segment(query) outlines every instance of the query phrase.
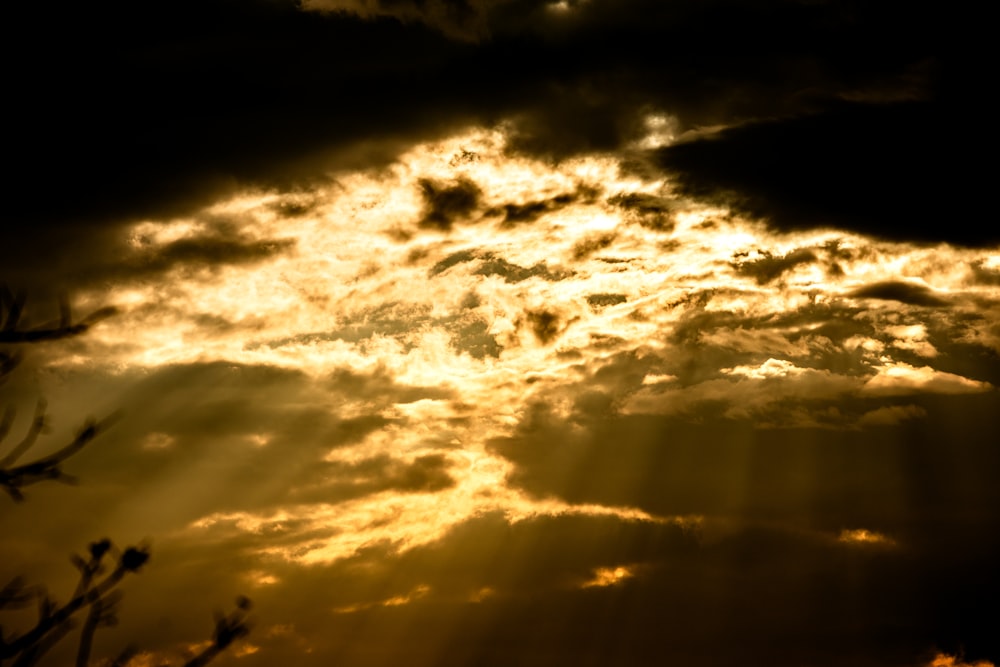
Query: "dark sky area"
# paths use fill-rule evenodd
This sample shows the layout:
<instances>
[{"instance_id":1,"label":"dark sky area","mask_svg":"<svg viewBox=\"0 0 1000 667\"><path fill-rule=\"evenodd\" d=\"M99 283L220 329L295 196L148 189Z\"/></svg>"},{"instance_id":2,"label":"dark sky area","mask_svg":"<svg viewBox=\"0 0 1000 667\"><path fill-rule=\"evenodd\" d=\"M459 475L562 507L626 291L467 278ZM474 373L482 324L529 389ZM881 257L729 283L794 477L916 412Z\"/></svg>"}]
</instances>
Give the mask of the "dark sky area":
<instances>
[{"instance_id":1,"label":"dark sky area","mask_svg":"<svg viewBox=\"0 0 1000 667\"><path fill-rule=\"evenodd\" d=\"M121 628L100 631L94 657L110 656L131 640L142 648L132 666L179 664L211 630L211 613L243 592L255 600L251 635L217 660L231 665L809 665L983 665L1000 661L1000 396L1000 238L986 195L994 129L989 118L986 21L944 3L801 0L211 0L54 2L17 2L3 11L4 169L0 248L0 404L14 407L0 457L17 445L39 396L47 397L53 428L31 451L55 450L90 413L121 419L64 466L80 483L33 485L22 503L0 498L0 579L22 574L65 599L73 585L66 556L99 537L152 543L150 565L125 588ZM113 305L117 312L76 336L34 343L13 336L59 318L58 295L68 295L77 315ZM669 140L648 140L653 126L667 128ZM4 633L31 623L12 614Z\"/></svg>"}]
</instances>

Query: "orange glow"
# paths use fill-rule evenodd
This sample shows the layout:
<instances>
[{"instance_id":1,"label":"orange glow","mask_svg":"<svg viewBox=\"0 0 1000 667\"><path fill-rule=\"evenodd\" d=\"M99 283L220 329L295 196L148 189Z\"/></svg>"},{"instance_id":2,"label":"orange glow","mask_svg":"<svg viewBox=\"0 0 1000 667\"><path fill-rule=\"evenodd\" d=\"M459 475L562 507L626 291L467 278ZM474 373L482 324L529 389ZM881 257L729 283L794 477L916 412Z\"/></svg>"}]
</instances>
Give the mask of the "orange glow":
<instances>
[{"instance_id":1,"label":"orange glow","mask_svg":"<svg viewBox=\"0 0 1000 667\"><path fill-rule=\"evenodd\" d=\"M949 655L940 652L926 667L995 667L994 663L985 660L973 662L967 662L958 657Z\"/></svg>"},{"instance_id":2,"label":"orange glow","mask_svg":"<svg viewBox=\"0 0 1000 667\"><path fill-rule=\"evenodd\" d=\"M581 585L585 588L613 586L619 584L635 575L631 568L623 566L619 566L614 568L599 568L594 571L594 577Z\"/></svg>"}]
</instances>

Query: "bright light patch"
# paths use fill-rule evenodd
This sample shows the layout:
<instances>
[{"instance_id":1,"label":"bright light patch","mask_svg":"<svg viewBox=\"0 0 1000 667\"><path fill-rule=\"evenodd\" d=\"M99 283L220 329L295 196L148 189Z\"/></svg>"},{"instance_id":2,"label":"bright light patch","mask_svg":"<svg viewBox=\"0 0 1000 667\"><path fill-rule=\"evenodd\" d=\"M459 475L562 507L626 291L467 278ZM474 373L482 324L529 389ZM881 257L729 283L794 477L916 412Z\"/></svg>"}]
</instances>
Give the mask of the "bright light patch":
<instances>
[{"instance_id":1,"label":"bright light patch","mask_svg":"<svg viewBox=\"0 0 1000 667\"><path fill-rule=\"evenodd\" d=\"M676 138L677 124L675 119L665 114L659 113L651 113L644 118L645 134L636 144L637 149L650 150L666 146L674 142Z\"/></svg>"},{"instance_id":2,"label":"bright light patch","mask_svg":"<svg viewBox=\"0 0 1000 667\"><path fill-rule=\"evenodd\" d=\"M971 662L967 662L960 657L942 653L938 653L931 662L927 663L927 667L995 667L995 664L986 660Z\"/></svg>"},{"instance_id":3,"label":"bright light patch","mask_svg":"<svg viewBox=\"0 0 1000 667\"><path fill-rule=\"evenodd\" d=\"M770 358L762 364L758 366L739 366L721 370L721 372L731 375L743 376L752 379L765 379L799 375L807 371L807 369L800 368L785 360Z\"/></svg>"},{"instance_id":4,"label":"bright light patch","mask_svg":"<svg viewBox=\"0 0 1000 667\"><path fill-rule=\"evenodd\" d=\"M478 603L495 596L497 594L496 590L490 587L482 587L474 592L469 598L469 601Z\"/></svg>"},{"instance_id":5,"label":"bright light patch","mask_svg":"<svg viewBox=\"0 0 1000 667\"><path fill-rule=\"evenodd\" d=\"M426 585L419 585L406 594L394 596L374 602L360 603L338 607L333 609L334 613L346 614L353 613L376 607L396 607L406 605L426 596L430 592L431 588Z\"/></svg>"},{"instance_id":6,"label":"bright light patch","mask_svg":"<svg viewBox=\"0 0 1000 667\"><path fill-rule=\"evenodd\" d=\"M592 587L604 587L617 585L630 578L635 576L634 572L631 568L623 566L619 566L614 568L599 568L594 571L594 577L581 585L585 588Z\"/></svg>"},{"instance_id":7,"label":"bright light patch","mask_svg":"<svg viewBox=\"0 0 1000 667\"><path fill-rule=\"evenodd\" d=\"M255 654L260 650L260 646L245 642L241 642L234 647L233 654L235 658L240 658Z\"/></svg>"},{"instance_id":8,"label":"bright light patch","mask_svg":"<svg viewBox=\"0 0 1000 667\"><path fill-rule=\"evenodd\" d=\"M277 583L281 580L274 575L266 572L258 570L249 572L247 575L252 585L259 586L270 586Z\"/></svg>"},{"instance_id":9,"label":"bright light patch","mask_svg":"<svg viewBox=\"0 0 1000 667\"><path fill-rule=\"evenodd\" d=\"M174 444L175 440L171 435L161 432L154 432L146 435L142 441L142 448L146 450L153 451L165 450L171 448Z\"/></svg>"},{"instance_id":10,"label":"bright light patch","mask_svg":"<svg viewBox=\"0 0 1000 667\"><path fill-rule=\"evenodd\" d=\"M848 544L863 546L877 546L886 547L895 546L895 541L883 534L865 529L857 529L849 530L845 529L839 534L838 541Z\"/></svg>"},{"instance_id":11,"label":"bright light patch","mask_svg":"<svg viewBox=\"0 0 1000 667\"><path fill-rule=\"evenodd\" d=\"M885 331L896 339L892 344L897 348L911 351L920 356L929 358L938 356L938 351L927 340L928 333L925 324L908 325L888 326Z\"/></svg>"},{"instance_id":12,"label":"bright light patch","mask_svg":"<svg viewBox=\"0 0 1000 667\"><path fill-rule=\"evenodd\" d=\"M923 392L949 394L979 393L991 390L993 386L988 383L974 380L955 374L936 370L928 366L918 368L902 362L890 362L876 366L877 374L866 382L861 392L870 395L903 395L911 393Z\"/></svg>"},{"instance_id":13,"label":"bright light patch","mask_svg":"<svg viewBox=\"0 0 1000 667\"><path fill-rule=\"evenodd\" d=\"M259 554L302 565L336 562L374 547L398 554L434 542L470 519L494 513L513 523L537 516L611 516L623 521L680 522L627 507L575 504L529 496L509 481L517 469L490 444L514 434L540 403L553 419L575 420L592 408L577 401L589 391L607 398L600 408L610 414L648 414L750 420L759 427L872 428L923 417L917 406L871 405L843 415L829 403L842 397L983 392L991 385L934 367L954 335L965 341L994 341L993 321L980 313L1000 290L986 280L973 284L959 267L994 267L995 257L976 250L890 244L832 231L778 234L760 223L677 197L669 180L642 181L606 154L557 163L510 155L503 125L416 146L379 171L341 173L305 192L244 192L189 220L142 222L130 229L131 249L121 260L139 266L155 253L163 254L158 280L136 280L78 296L82 304L118 305L123 312L94 328L84 339L113 372L154 373L167 365L223 364L287 373L308 389L309 397L288 397L289 406L334 415L340 423L374 423L346 440L316 443L314 462L325 466L319 481L276 480L300 494L253 512L210 512L187 525L201 540L250 539ZM961 334L950 333L921 308L893 298L856 300L844 296L867 286L896 284L901 276L916 288L955 294L953 310L965 318ZM249 452L265 454L284 441L279 426L267 423L242 432ZM646 142L672 142L673 120L654 112L646 118ZM87 355L69 345L54 348L53 369L77 367ZM149 451L172 449L174 435L154 432L139 442ZM208 270L192 270L186 257L222 253ZM320 494L329 480L351 492ZM838 370L823 369L821 359L838 359ZM290 242L269 251L275 238ZM212 221L234 220L231 230ZM174 253L159 251L183 240Z\"/></svg>"}]
</instances>

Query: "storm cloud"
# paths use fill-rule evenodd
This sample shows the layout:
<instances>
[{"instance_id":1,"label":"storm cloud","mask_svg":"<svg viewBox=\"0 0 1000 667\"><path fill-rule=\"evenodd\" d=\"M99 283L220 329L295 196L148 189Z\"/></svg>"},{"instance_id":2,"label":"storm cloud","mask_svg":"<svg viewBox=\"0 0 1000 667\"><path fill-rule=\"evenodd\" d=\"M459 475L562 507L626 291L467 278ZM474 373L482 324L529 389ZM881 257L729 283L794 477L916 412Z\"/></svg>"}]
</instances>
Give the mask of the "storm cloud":
<instances>
[{"instance_id":1,"label":"storm cloud","mask_svg":"<svg viewBox=\"0 0 1000 667\"><path fill-rule=\"evenodd\" d=\"M986 20L944 4L753 0L183 0L167 3L53 1L5 8L5 140L0 272L0 482L11 487L15 465L42 461L102 419L99 435L61 465L76 486L41 478L0 513L0 573L67 600L75 574L66 557L102 537L151 547L151 561L126 583L119 627L96 633L95 662L137 644L136 664L182 664L212 632L212 613L242 594L254 599L251 633L228 647L222 663L328 665L891 665L996 664L1000 499L997 415L1000 380L1000 252L987 194L991 120L984 115ZM71 663L78 634L71 632L45 659ZM4 611L5 638L30 628L31 619ZM957 33L967 48L944 49Z\"/></svg>"}]
</instances>

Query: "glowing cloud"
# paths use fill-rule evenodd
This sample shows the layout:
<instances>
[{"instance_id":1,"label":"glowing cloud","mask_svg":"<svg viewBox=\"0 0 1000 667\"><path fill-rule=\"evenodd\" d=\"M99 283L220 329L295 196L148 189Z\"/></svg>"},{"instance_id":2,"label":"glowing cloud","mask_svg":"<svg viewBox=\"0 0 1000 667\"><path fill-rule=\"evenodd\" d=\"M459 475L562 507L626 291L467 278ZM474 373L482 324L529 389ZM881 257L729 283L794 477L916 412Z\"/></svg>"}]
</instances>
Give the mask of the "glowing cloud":
<instances>
[{"instance_id":1,"label":"glowing cloud","mask_svg":"<svg viewBox=\"0 0 1000 667\"><path fill-rule=\"evenodd\" d=\"M892 362L876 366L877 374L866 382L862 390L863 394L884 396L909 394L922 392L948 394L976 393L989 391L994 387L986 382L973 380L951 373L936 370L928 366L918 368L902 362Z\"/></svg>"}]
</instances>

